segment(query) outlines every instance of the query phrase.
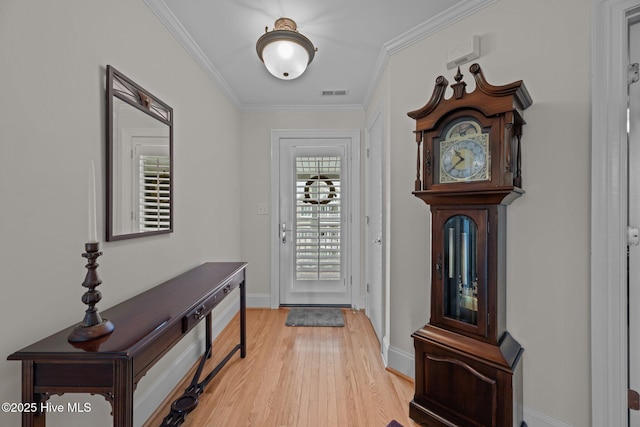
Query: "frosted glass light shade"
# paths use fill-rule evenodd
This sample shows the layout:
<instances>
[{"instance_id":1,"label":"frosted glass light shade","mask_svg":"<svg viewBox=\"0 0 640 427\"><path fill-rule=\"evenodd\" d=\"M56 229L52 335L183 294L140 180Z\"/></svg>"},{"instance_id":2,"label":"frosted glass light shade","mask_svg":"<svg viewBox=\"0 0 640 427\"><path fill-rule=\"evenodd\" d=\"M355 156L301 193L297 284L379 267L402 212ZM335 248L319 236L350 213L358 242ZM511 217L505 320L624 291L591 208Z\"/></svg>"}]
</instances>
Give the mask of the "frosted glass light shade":
<instances>
[{"instance_id":1,"label":"frosted glass light shade","mask_svg":"<svg viewBox=\"0 0 640 427\"><path fill-rule=\"evenodd\" d=\"M287 80L291 80L300 76L306 69L308 65L313 59L315 52L315 48L311 42L303 35L297 32L295 22L287 18L281 18L276 21L275 28L272 32L267 32L257 41L256 48L259 57L264 63L268 71L274 76L280 79Z\"/></svg>"},{"instance_id":2,"label":"frosted glass light shade","mask_svg":"<svg viewBox=\"0 0 640 427\"><path fill-rule=\"evenodd\" d=\"M263 51L263 60L266 67L271 74L281 79L288 80L294 79L300 76L306 69L309 62L309 56L306 50L298 44L287 40L278 40L266 45Z\"/></svg>"}]
</instances>

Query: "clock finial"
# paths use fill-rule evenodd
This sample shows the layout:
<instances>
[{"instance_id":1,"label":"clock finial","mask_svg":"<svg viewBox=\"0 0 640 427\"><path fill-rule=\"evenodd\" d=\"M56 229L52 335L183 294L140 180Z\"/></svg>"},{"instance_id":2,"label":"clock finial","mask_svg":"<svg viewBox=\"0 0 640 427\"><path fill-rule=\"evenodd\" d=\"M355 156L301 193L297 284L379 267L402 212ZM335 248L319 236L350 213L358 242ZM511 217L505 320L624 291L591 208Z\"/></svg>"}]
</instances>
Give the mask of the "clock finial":
<instances>
[{"instance_id":1,"label":"clock finial","mask_svg":"<svg viewBox=\"0 0 640 427\"><path fill-rule=\"evenodd\" d=\"M452 90L453 89L455 98L458 99L462 98L463 95L465 90L466 84L466 83L462 81L463 75L460 70L460 67L458 67L457 73L454 77L456 83L451 85Z\"/></svg>"},{"instance_id":2,"label":"clock finial","mask_svg":"<svg viewBox=\"0 0 640 427\"><path fill-rule=\"evenodd\" d=\"M455 82L460 82L462 80L463 74L461 74L461 71L459 66L457 69L457 73L454 77L454 79L457 81Z\"/></svg>"}]
</instances>

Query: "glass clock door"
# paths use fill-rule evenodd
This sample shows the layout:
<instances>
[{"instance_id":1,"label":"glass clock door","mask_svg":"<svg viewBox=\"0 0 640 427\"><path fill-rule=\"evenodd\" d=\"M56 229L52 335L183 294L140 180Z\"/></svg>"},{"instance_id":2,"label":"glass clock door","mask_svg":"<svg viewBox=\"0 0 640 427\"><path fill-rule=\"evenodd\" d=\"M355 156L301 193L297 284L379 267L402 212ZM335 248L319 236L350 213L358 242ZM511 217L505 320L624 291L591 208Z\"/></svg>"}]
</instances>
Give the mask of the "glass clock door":
<instances>
[{"instance_id":1,"label":"glass clock door","mask_svg":"<svg viewBox=\"0 0 640 427\"><path fill-rule=\"evenodd\" d=\"M445 242L444 271L444 313L447 317L477 326L478 296L477 253L477 226L472 219L464 215L457 215L448 219L444 226L445 231L444 238Z\"/></svg>"},{"instance_id":2,"label":"glass clock door","mask_svg":"<svg viewBox=\"0 0 640 427\"><path fill-rule=\"evenodd\" d=\"M486 217L486 210L445 211L437 210L434 220L440 225L441 232L439 236L434 236L434 246L442 249L433 254L437 257L435 264L436 276L439 280L435 297L440 301L436 317L440 317L441 322L447 326L477 334L484 335L486 330L486 314Z\"/></svg>"}]
</instances>

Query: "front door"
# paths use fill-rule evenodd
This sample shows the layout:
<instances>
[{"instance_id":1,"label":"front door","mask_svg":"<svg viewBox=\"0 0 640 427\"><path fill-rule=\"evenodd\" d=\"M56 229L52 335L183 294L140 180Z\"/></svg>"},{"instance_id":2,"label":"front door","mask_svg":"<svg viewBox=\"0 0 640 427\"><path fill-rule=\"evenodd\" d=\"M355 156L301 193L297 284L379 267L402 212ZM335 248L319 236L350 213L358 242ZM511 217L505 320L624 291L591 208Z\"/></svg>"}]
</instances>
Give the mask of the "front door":
<instances>
[{"instance_id":1,"label":"front door","mask_svg":"<svg viewBox=\"0 0 640 427\"><path fill-rule=\"evenodd\" d=\"M352 302L349 261L350 211L349 149L351 140L347 138L323 138L319 139L284 139L280 140L279 219L279 279L280 305L339 305L350 306Z\"/></svg>"}]
</instances>

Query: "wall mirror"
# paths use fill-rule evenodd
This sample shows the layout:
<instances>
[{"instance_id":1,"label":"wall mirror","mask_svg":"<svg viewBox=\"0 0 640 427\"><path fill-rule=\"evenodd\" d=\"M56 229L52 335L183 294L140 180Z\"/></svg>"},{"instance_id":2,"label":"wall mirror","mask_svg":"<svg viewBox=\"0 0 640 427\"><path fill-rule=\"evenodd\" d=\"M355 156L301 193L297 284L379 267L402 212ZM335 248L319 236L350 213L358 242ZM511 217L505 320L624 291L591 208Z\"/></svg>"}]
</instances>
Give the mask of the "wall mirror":
<instances>
[{"instance_id":1,"label":"wall mirror","mask_svg":"<svg viewBox=\"0 0 640 427\"><path fill-rule=\"evenodd\" d=\"M173 109L108 64L107 69L106 96L107 166L106 241L112 241L173 232Z\"/></svg>"}]
</instances>

